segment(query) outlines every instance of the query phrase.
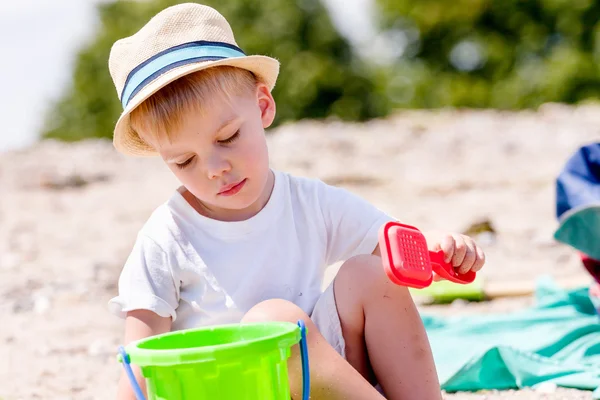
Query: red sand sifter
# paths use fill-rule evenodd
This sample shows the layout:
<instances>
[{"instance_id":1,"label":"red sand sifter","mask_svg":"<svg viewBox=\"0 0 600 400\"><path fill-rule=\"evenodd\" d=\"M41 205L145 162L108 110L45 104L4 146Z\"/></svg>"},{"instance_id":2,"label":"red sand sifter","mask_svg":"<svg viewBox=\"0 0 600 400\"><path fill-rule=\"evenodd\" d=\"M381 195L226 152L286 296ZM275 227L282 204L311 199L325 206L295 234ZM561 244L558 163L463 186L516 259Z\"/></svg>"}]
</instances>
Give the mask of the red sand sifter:
<instances>
[{"instance_id":1,"label":"red sand sifter","mask_svg":"<svg viewBox=\"0 0 600 400\"><path fill-rule=\"evenodd\" d=\"M396 284L420 289L429 286L433 281L433 271L442 278L456 283L467 284L474 281L477 273L470 271L465 274L458 274L451 264L444 262L444 255L442 250L435 252L429 251L424 235L415 227L395 222L388 222L379 230L379 244L384 268L390 280Z\"/></svg>"}]
</instances>

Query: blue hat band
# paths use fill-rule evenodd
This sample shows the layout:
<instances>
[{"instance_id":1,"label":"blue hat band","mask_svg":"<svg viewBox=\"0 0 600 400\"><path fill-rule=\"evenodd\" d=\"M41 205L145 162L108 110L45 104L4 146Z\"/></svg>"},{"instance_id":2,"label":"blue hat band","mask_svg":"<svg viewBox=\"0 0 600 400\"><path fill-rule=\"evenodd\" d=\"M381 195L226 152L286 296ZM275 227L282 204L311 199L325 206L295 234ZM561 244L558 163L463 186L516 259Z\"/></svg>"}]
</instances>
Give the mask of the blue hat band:
<instances>
[{"instance_id":1,"label":"blue hat band","mask_svg":"<svg viewBox=\"0 0 600 400\"><path fill-rule=\"evenodd\" d=\"M185 65L203 61L214 61L234 57L242 57L246 56L242 50L235 46L228 43L200 41L188 43L168 49L156 55L145 61L129 73L121 95L121 101L123 108L126 108L131 98L135 96L138 92L159 76L175 68Z\"/></svg>"}]
</instances>

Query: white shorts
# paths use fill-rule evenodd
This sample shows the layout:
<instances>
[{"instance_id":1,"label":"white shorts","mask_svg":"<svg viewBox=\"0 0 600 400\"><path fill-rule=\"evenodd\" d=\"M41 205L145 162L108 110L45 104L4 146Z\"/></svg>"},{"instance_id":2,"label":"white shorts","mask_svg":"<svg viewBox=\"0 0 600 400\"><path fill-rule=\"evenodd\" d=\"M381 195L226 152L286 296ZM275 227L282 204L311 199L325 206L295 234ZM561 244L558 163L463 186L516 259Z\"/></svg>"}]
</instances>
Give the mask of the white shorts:
<instances>
[{"instance_id":1,"label":"white shorts","mask_svg":"<svg viewBox=\"0 0 600 400\"><path fill-rule=\"evenodd\" d=\"M326 289L319 298L312 312L311 319L317 327L322 335L326 340L341 356L345 358L345 342L343 336L341 325L337 309L334 291L334 282L332 282Z\"/></svg>"}]
</instances>

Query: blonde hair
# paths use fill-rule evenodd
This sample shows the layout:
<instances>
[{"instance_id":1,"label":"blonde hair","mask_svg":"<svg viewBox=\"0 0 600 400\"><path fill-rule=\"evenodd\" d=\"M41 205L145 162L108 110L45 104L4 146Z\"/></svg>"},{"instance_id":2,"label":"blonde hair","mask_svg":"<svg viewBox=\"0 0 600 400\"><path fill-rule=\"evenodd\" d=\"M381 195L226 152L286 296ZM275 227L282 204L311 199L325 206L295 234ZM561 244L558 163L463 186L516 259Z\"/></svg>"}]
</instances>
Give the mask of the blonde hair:
<instances>
[{"instance_id":1,"label":"blonde hair","mask_svg":"<svg viewBox=\"0 0 600 400\"><path fill-rule=\"evenodd\" d=\"M228 66L219 66L209 68L183 76L158 91L133 110L130 115L130 126L133 132L141 141L148 142L142 138L152 137L155 141L165 136L170 141L173 137L173 132L180 128L186 115L190 112L201 112L216 99L224 99L229 102L232 97L249 93L255 89L259 79L251 72L240 68Z\"/></svg>"}]
</instances>

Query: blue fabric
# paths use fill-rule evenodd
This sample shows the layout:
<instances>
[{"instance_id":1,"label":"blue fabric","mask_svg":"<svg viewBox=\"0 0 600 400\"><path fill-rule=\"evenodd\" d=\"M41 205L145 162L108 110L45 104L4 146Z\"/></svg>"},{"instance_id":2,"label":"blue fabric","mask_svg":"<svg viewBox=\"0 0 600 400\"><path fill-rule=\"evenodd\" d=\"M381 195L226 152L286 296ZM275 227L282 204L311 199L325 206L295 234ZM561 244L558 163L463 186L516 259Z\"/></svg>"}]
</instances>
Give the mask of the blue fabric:
<instances>
[{"instance_id":1,"label":"blue fabric","mask_svg":"<svg viewBox=\"0 0 600 400\"><path fill-rule=\"evenodd\" d=\"M125 109L131 98L145 86L159 76L170 70L183 65L203 61L211 61L235 57L243 57L246 55L238 48L224 43L204 42L195 42L172 48L158 54L146 61L131 72L124 87L121 98L123 108Z\"/></svg>"},{"instance_id":2,"label":"blue fabric","mask_svg":"<svg viewBox=\"0 0 600 400\"><path fill-rule=\"evenodd\" d=\"M566 212L572 209L596 203L600 205L600 143L594 143L582 147L569 159L560 173L557 179L556 186L556 212L558 219Z\"/></svg>"}]
</instances>

